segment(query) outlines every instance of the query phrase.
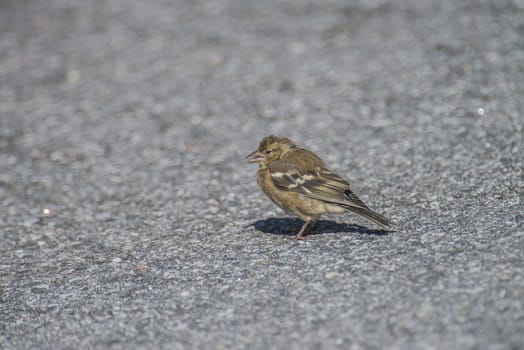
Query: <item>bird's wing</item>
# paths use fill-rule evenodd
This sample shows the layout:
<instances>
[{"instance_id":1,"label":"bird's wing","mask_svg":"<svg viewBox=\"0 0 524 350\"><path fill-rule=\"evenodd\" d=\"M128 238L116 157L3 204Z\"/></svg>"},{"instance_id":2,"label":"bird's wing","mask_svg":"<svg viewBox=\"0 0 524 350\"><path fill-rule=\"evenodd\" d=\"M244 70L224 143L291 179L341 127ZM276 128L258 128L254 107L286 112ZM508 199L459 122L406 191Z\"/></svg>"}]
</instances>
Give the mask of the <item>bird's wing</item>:
<instances>
[{"instance_id":1,"label":"bird's wing","mask_svg":"<svg viewBox=\"0 0 524 350\"><path fill-rule=\"evenodd\" d=\"M311 169L300 162L291 162L284 160L273 162L268 166L272 180L275 186L281 190L297 192L307 197L331 203L358 208L368 208L351 190L348 182L338 175L332 172L321 164L318 164Z\"/></svg>"}]
</instances>

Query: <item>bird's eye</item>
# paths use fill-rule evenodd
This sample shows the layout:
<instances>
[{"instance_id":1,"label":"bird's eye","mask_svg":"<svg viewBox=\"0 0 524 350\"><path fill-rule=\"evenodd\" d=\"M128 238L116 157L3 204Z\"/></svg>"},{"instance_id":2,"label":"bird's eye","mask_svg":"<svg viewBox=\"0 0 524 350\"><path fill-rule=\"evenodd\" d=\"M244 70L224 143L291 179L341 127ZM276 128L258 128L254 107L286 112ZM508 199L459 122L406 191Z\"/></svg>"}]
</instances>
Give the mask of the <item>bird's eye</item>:
<instances>
[{"instance_id":1,"label":"bird's eye","mask_svg":"<svg viewBox=\"0 0 524 350\"><path fill-rule=\"evenodd\" d=\"M267 149L267 151L266 149L264 153L267 154L269 154L273 151L271 149Z\"/></svg>"}]
</instances>

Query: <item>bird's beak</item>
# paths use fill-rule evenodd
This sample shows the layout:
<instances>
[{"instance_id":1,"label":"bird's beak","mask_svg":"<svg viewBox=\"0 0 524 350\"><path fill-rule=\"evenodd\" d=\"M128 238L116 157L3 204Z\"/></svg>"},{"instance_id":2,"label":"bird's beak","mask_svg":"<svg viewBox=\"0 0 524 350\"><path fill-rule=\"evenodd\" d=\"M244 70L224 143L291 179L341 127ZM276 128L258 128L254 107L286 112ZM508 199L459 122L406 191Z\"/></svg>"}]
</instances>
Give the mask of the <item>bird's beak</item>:
<instances>
[{"instance_id":1,"label":"bird's beak","mask_svg":"<svg viewBox=\"0 0 524 350\"><path fill-rule=\"evenodd\" d=\"M254 152L250 153L247 157L247 162L252 163L259 163L265 160L265 157L260 153L256 150Z\"/></svg>"}]
</instances>

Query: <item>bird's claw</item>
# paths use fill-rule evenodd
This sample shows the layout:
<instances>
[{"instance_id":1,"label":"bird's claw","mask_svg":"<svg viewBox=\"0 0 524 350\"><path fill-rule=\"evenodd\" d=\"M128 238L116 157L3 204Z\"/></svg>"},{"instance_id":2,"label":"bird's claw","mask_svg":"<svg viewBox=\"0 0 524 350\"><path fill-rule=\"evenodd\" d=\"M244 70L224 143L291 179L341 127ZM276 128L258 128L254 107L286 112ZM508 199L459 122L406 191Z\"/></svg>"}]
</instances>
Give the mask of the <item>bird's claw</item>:
<instances>
[{"instance_id":1,"label":"bird's claw","mask_svg":"<svg viewBox=\"0 0 524 350\"><path fill-rule=\"evenodd\" d=\"M297 241L303 241L309 239L305 236L300 236L296 235L290 238L291 239Z\"/></svg>"}]
</instances>

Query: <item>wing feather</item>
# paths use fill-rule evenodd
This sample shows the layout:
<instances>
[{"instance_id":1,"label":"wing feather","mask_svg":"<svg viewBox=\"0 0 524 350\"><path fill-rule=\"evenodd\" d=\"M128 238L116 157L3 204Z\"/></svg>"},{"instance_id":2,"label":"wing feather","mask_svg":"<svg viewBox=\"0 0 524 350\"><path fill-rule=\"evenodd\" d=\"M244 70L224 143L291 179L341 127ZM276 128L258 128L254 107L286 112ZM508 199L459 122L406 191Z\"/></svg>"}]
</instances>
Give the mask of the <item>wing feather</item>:
<instances>
[{"instance_id":1,"label":"wing feather","mask_svg":"<svg viewBox=\"0 0 524 350\"><path fill-rule=\"evenodd\" d=\"M275 186L282 190L297 192L307 197L330 203L340 204L340 205L358 208L367 209L368 207L355 195L351 191L349 183L343 178L327 169L321 161L312 169L308 169L305 165L300 162L291 162L284 160L271 163L269 167L271 178Z\"/></svg>"}]
</instances>

